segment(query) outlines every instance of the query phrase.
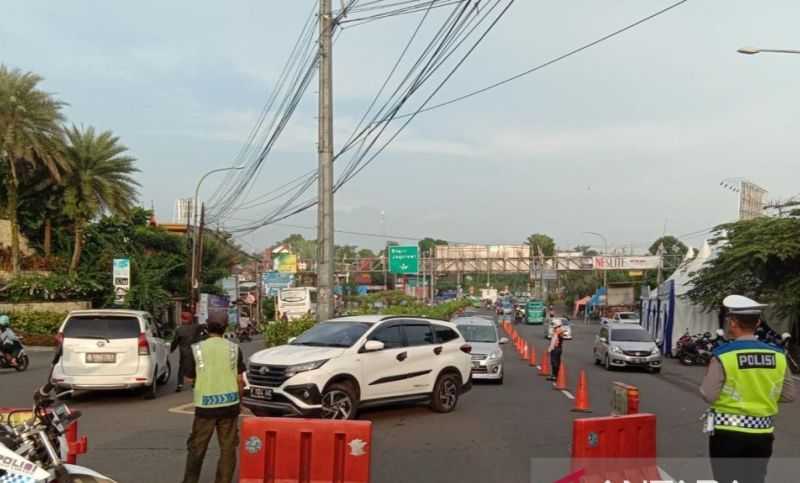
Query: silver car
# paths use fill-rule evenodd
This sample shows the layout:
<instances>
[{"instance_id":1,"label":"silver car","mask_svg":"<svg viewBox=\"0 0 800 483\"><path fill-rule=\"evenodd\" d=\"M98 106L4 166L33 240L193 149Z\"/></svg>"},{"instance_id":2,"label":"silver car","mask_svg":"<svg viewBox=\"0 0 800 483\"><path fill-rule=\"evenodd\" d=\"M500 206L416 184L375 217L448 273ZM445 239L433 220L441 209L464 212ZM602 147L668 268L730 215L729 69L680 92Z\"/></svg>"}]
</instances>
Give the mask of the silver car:
<instances>
[{"instance_id":1,"label":"silver car","mask_svg":"<svg viewBox=\"0 0 800 483\"><path fill-rule=\"evenodd\" d=\"M650 372L657 373L661 371L662 358L660 349L647 330L639 326L628 324L612 323L602 327L596 338L593 350L595 364L603 364L608 371L615 367L624 367L633 366L647 368Z\"/></svg>"},{"instance_id":2,"label":"silver car","mask_svg":"<svg viewBox=\"0 0 800 483\"><path fill-rule=\"evenodd\" d=\"M453 321L464 338L472 347L472 378L476 380L490 380L502 385L504 376L503 363L503 352L500 345L508 343L508 339L499 335L496 324L492 321L481 317L461 317Z\"/></svg>"}]
</instances>

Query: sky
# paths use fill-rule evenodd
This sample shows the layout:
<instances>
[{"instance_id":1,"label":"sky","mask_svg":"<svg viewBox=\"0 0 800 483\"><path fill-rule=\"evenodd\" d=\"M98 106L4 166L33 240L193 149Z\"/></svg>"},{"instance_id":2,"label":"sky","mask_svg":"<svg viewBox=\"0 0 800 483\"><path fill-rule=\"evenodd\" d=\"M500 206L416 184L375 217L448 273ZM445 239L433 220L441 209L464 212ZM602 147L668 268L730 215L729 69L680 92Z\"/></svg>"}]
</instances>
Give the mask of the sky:
<instances>
[{"instance_id":1,"label":"sky","mask_svg":"<svg viewBox=\"0 0 800 483\"><path fill-rule=\"evenodd\" d=\"M393 237L433 237L461 243L521 243L531 232L549 233L561 248L602 244L586 231L604 233L610 246L642 252L663 233L678 235L690 246L701 246L707 228L736 218L737 195L719 186L722 179L744 177L770 190L769 200L797 195L800 110L795 88L800 77L800 56L774 54L740 55L739 47L800 48L796 32L800 3L794 1L690 0L683 5L616 38L490 92L419 116L373 163L336 193L335 223L338 230L374 233L381 236L337 234L335 242L377 248ZM159 220L172 221L176 199L190 197L199 178L208 170L232 165L248 136L314 3L310 0L149 1L117 2L27 0L7 3L0 21L0 62L45 77L43 88L70 104L64 111L70 123L114 131L139 161L142 206L154 206ZM446 100L521 72L664 8L675 0L636 0L548 2L519 0L433 101ZM419 15L393 18L343 29L334 46L334 145L344 141L384 80L418 22ZM252 185L250 199L316 167L316 79ZM316 208L237 239L253 252L296 232L312 238L316 213ZM223 229L257 219L266 207L237 211L219 222ZM201 199L210 198L225 176L216 174L203 184ZM433 15L419 37L427 40L441 15Z\"/></svg>"}]
</instances>

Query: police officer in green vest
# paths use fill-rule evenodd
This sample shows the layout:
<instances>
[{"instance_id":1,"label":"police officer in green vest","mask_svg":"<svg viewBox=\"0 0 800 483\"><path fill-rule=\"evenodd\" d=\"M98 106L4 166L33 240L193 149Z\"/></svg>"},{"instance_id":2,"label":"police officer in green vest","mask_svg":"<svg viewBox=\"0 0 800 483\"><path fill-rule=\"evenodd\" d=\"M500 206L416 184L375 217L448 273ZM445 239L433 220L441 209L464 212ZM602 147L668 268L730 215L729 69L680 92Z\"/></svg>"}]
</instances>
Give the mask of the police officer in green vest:
<instances>
[{"instance_id":1,"label":"police officer in green vest","mask_svg":"<svg viewBox=\"0 0 800 483\"><path fill-rule=\"evenodd\" d=\"M731 295L722 300L726 311L727 332L731 341L715 349L700 391L704 399L712 405L705 418L705 432L709 434L709 451L714 479L721 483L764 483L768 464L772 453L774 425L774 418L778 413L778 402L792 402L795 397L793 380L782 349L757 340L754 334L761 312L765 306L743 296Z\"/></svg>"},{"instance_id":2,"label":"police officer in green vest","mask_svg":"<svg viewBox=\"0 0 800 483\"><path fill-rule=\"evenodd\" d=\"M240 395L244 385L243 376L246 368L241 351L237 345L223 338L226 326L222 324L209 322L207 327L209 338L192 346L192 358L186 370L187 382L194 382L194 397L195 415L191 434L187 442L188 452L183 483L198 483L209 441L216 430L220 449L220 454L215 479L216 483L232 483L235 470L238 445L238 418L240 411Z\"/></svg>"}]
</instances>

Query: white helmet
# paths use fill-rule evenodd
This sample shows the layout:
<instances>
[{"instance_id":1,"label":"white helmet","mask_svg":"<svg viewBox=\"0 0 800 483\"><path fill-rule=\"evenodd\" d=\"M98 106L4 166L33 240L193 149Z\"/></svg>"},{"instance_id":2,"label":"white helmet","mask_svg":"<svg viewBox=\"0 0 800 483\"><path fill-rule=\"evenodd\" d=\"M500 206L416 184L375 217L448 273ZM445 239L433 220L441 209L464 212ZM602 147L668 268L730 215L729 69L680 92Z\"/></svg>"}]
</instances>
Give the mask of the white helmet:
<instances>
[{"instance_id":1,"label":"white helmet","mask_svg":"<svg viewBox=\"0 0 800 483\"><path fill-rule=\"evenodd\" d=\"M552 323L553 327L556 328L561 327L562 325L562 321L559 319L554 319Z\"/></svg>"}]
</instances>

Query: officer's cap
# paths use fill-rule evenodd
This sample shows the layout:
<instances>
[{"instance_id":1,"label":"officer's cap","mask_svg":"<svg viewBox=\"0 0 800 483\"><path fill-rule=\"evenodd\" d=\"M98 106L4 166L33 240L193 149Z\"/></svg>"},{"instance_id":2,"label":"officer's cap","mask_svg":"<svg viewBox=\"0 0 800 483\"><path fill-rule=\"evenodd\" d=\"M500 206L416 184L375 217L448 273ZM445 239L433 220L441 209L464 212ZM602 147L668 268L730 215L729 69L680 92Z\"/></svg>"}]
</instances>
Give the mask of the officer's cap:
<instances>
[{"instance_id":1,"label":"officer's cap","mask_svg":"<svg viewBox=\"0 0 800 483\"><path fill-rule=\"evenodd\" d=\"M728 295L723 301L723 305L731 314L754 315L760 315L763 310L768 305L759 303L747 297L739 295Z\"/></svg>"}]
</instances>

